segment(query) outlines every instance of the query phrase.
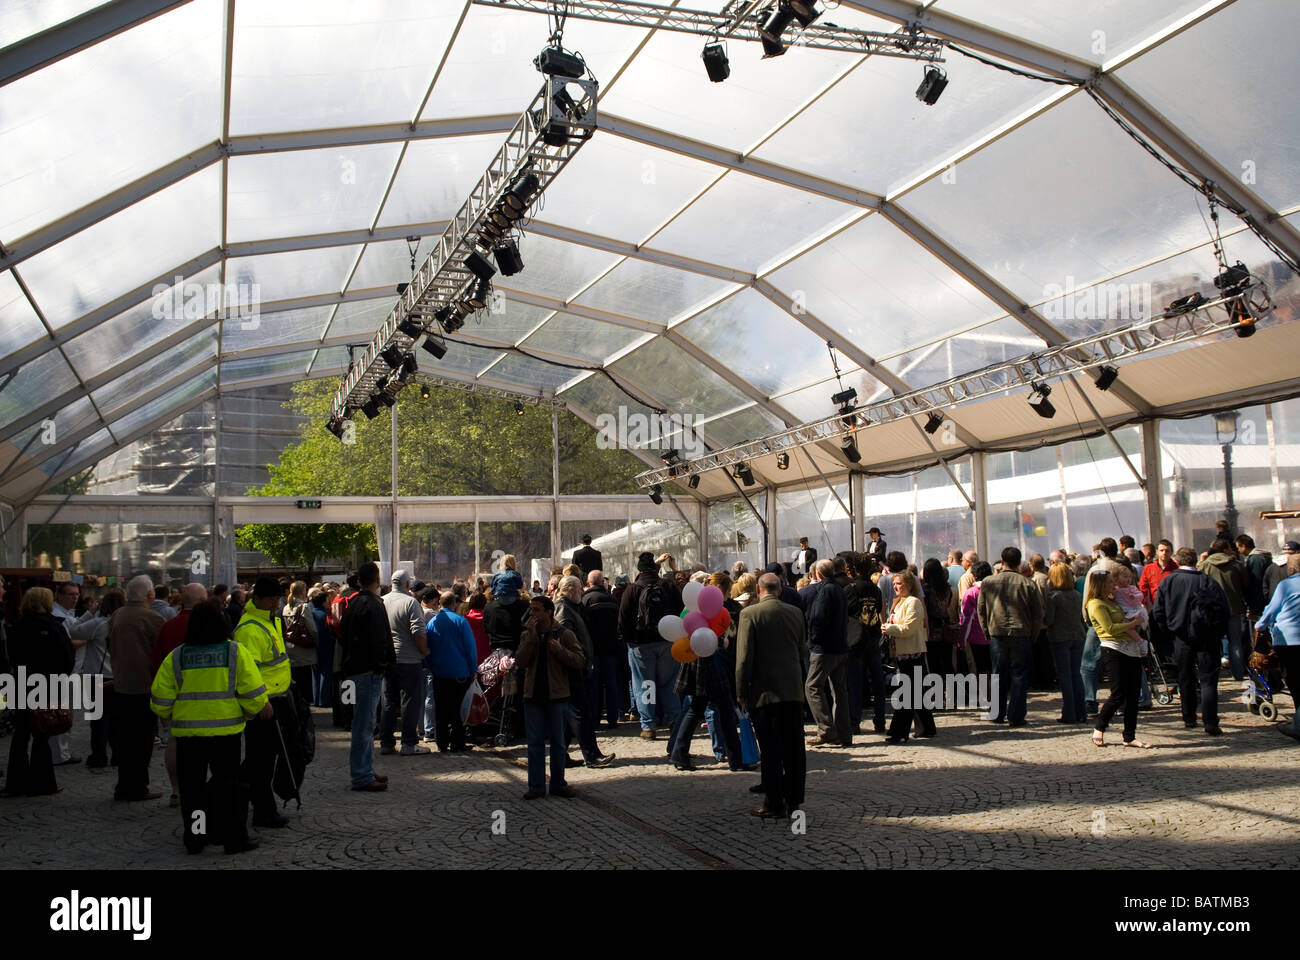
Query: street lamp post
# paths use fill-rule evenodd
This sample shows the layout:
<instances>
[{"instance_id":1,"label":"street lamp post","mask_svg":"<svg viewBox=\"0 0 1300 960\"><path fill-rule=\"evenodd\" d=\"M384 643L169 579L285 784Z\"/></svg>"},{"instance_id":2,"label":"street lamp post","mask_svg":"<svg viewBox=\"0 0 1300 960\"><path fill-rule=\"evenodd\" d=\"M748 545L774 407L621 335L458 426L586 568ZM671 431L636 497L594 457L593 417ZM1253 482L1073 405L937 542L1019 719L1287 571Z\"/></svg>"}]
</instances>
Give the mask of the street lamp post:
<instances>
[{"instance_id":1,"label":"street lamp post","mask_svg":"<svg viewBox=\"0 0 1300 960\"><path fill-rule=\"evenodd\" d=\"M1239 412L1230 410L1215 414L1216 436L1222 448L1226 502L1224 516L1230 535L1234 535L1237 531L1238 512L1235 506L1232 473L1232 445L1237 437Z\"/></svg>"}]
</instances>

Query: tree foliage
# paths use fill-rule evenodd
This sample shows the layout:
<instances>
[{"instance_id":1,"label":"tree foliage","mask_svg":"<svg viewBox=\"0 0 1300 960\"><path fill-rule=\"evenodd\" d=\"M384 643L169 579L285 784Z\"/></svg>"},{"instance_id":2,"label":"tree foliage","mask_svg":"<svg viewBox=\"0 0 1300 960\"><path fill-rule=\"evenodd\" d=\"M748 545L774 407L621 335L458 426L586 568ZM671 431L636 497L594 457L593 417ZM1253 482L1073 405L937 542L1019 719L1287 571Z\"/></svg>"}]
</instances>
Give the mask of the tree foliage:
<instances>
[{"instance_id":1,"label":"tree foliage","mask_svg":"<svg viewBox=\"0 0 1300 960\"><path fill-rule=\"evenodd\" d=\"M55 522L38 526L29 531L28 556L35 564L43 554L49 563L65 568L73 563L73 552L86 549L87 543L86 538L93 526L85 523L68 524ZM58 495L83 494L87 492L93 473L91 469L70 477L51 487L47 493Z\"/></svg>"},{"instance_id":2,"label":"tree foliage","mask_svg":"<svg viewBox=\"0 0 1300 960\"><path fill-rule=\"evenodd\" d=\"M373 526L364 524L251 524L236 530L235 541L245 549L260 551L279 566L304 568L310 577L320 558L350 558L355 549L358 555L372 556L378 553Z\"/></svg>"}]
</instances>

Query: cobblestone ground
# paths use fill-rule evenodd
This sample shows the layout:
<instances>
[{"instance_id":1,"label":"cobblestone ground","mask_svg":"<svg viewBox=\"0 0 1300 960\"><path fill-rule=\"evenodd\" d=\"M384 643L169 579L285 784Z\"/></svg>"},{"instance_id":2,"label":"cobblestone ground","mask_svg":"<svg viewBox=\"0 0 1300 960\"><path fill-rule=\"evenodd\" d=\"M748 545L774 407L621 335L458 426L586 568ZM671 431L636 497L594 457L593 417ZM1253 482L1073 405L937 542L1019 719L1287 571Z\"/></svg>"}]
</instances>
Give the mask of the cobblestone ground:
<instances>
[{"instance_id":1,"label":"cobblestone ground","mask_svg":"<svg viewBox=\"0 0 1300 960\"><path fill-rule=\"evenodd\" d=\"M521 800L526 784L523 744L465 754L376 757L376 770L392 778L386 794L355 793L347 788L347 733L331 728L327 712L318 711L318 755L306 774L301 812L290 807L287 829L260 832L261 849L233 858L212 850L191 858L181 848L179 811L168 808L161 750L155 750L151 777L161 801L123 804L111 801L114 774L75 766L56 769L64 792L52 798L0 800L0 864L16 868L606 868L937 867L1046 868L1295 868L1300 866L1300 819L1294 802L1300 777L1300 746L1229 698L1240 691L1226 679L1220 690L1224 737L1184 729L1176 704L1141 713L1138 736L1156 744L1153 750L1124 749L1114 726L1105 750L1090 744L1087 727L1057 725L1058 698L1045 694L1032 697L1028 726L1017 730L992 726L971 712L940 714L938 738L891 747L869 732L851 749L808 751L806 833L788 821L765 821L749 816L756 773L733 773L714 763L706 733L693 741L697 772L678 772L665 762L665 739L641 741L633 724L622 724L601 746L619 758L607 769L568 771L577 799ZM85 756L88 733L74 730L75 753ZM1282 717L1290 720L1290 700L1282 697Z\"/></svg>"}]
</instances>

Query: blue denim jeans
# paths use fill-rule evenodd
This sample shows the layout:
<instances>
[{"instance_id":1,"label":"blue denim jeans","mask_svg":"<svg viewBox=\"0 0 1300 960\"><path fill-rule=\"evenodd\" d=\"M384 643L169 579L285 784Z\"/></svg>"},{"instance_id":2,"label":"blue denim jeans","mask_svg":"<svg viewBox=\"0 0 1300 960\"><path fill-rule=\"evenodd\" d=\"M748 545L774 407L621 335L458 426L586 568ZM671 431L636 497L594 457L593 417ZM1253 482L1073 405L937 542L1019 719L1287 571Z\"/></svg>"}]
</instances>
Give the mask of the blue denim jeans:
<instances>
[{"instance_id":1,"label":"blue denim jeans","mask_svg":"<svg viewBox=\"0 0 1300 960\"><path fill-rule=\"evenodd\" d=\"M1227 653L1230 663L1230 670L1234 680L1239 681L1244 679L1251 649L1251 635L1244 614L1230 615L1228 619L1227 640Z\"/></svg>"},{"instance_id":2,"label":"blue denim jeans","mask_svg":"<svg viewBox=\"0 0 1300 960\"><path fill-rule=\"evenodd\" d=\"M425 669L421 663L402 663L395 666L394 673L384 679L384 705L381 728L381 746L392 748L396 745L395 732L399 699L401 708L401 735L402 747L418 745L422 710L425 701Z\"/></svg>"},{"instance_id":3,"label":"blue denim jeans","mask_svg":"<svg viewBox=\"0 0 1300 960\"><path fill-rule=\"evenodd\" d=\"M990 646L995 670L999 680L998 707L995 722L1007 721L1011 723L1018 723L1025 720L1027 712L1028 681L1032 648L1032 637L990 637Z\"/></svg>"},{"instance_id":4,"label":"blue denim jeans","mask_svg":"<svg viewBox=\"0 0 1300 960\"><path fill-rule=\"evenodd\" d=\"M1075 641L1067 643L1050 643L1050 648L1054 661L1062 695L1062 705L1061 716L1065 722L1084 723L1087 719L1087 715L1081 665L1085 640L1081 638Z\"/></svg>"},{"instance_id":5,"label":"blue denim jeans","mask_svg":"<svg viewBox=\"0 0 1300 960\"><path fill-rule=\"evenodd\" d=\"M355 696L349 761L352 789L360 789L375 779L373 768L373 744L375 711L382 687L382 674L361 674L348 677L345 681L351 684Z\"/></svg>"},{"instance_id":6,"label":"blue denim jeans","mask_svg":"<svg viewBox=\"0 0 1300 960\"><path fill-rule=\"evenodd\" d=\"M569 705L567 701L549 701L544 703L524 702L524 713L526 728L528 771L528 787L531 792L545 793L547 789L546 772L546 744L549 739L550 751L550 790L555 791L566 787L565 772L567 758L566 743L566 728L568 720Z\"/></svg>"},{"instance_id":7,"label":"blue denim jeans","mask_svg":"<svg viewBox=\"0 0 1300 960\"><path fill-rule=\"evenodd\" d=\"M1094 628L1090 626L1087 631L1084 644L1080 667L1085 701L1085 706L1088 713L1095 713L1098 709L1098 698L1097 691L1099 684L1097 672L1097 668L1101 653L1101 644Z\"/></svg>"},{"instance_id":8,"label":"blue denim jeans","mask_svg":"<svg viewBox=\"0 0 1300 960\"><path fill-rule=\"evenodd\" d=\"M662 708L663 724L672 729L681 713L681 703L675 691L675 686L679 665L671 656L671 645L666 641L657 641L629 647L629 662L632 673L632 687L635 694L635 704L640 716L642 730L654 730L656 726L656 706ZM647 681L652 685L646 688Z\"/></svg>"}]
</instances>

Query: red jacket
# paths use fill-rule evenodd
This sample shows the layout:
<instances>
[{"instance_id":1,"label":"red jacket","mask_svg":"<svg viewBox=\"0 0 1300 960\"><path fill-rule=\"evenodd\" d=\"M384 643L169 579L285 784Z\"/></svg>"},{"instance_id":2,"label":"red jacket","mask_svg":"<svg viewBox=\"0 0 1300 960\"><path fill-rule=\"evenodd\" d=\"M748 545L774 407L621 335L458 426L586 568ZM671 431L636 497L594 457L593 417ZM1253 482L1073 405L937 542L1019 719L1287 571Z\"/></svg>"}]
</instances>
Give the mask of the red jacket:
<instances>
[{"instance_id":1,"label":"red jacket","mask_svg":"<svg viewBox=\"0 0 1300 960\"><path fill-rule=\"evenodd\" d=\"M151 660L151 671L155 675L168 654L181 645L184 641L188 627L191 610L182 610L178 615L167 621L160 630L153 646Z\"/></svg>"},{"instance_id":2,"label":"red jacket","mask_svg":"<svg viewBox=\"0 0 1300 960\"><path fill-rule=\"evenodd\" d=\"M1171 558L1168 562L1168 566L1161 568L1157 562L1153 561L1147 564L1143 569L1138 584L1148 608L1154 605L1158 588L1161 582L1172 572L1178 568L1178 564Z\"/></svg>"},{"instance_id":3,"label":"red jacket","mask_svg":"<svg viewBox=\"0 0 1300 960\"><path fill-rule=\"evenodd\" d=\"M486 660L490 650L489 639L484 626L482 609L468 611L465 616L469 623L476 642L477 663L481 664Z\"/></svg>"}]
</instances>

